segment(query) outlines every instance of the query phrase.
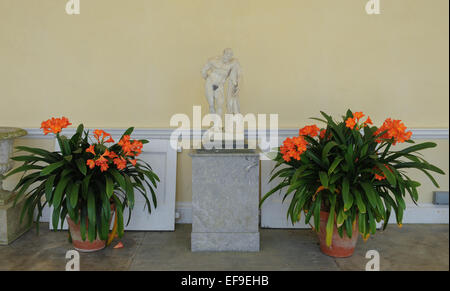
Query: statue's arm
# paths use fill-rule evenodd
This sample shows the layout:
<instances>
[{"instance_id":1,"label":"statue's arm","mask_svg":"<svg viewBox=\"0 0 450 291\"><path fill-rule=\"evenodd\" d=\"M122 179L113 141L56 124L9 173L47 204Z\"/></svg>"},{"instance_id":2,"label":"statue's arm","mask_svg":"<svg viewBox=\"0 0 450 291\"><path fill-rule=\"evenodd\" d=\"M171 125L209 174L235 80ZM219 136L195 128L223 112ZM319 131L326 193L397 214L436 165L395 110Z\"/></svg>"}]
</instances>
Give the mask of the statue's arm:
<instances>
[{"instance_id":1,"label":"statue's arm","mask_svg":"<svg viewBox=\"0 0 450 291\"><path fill-rule=\"evenodd\" d=\"M208 73L211 68L212 70L212 62L210 61L208 61L206 65L203 68L201 74L202 72L202 76L205 80L208 76Z\"/></svg>"},{"instance_id":2,"label":"statue's arm","mask_svg":"<svg viewBox=\"0 0 450 291\"><path fill-rule=\"evenodd\" d=\"M232 82L234 86L238 86L240 78L242 73L240 63L237 61L235 61L232 68L230 79Z\"/></svg>"}]
</instances>

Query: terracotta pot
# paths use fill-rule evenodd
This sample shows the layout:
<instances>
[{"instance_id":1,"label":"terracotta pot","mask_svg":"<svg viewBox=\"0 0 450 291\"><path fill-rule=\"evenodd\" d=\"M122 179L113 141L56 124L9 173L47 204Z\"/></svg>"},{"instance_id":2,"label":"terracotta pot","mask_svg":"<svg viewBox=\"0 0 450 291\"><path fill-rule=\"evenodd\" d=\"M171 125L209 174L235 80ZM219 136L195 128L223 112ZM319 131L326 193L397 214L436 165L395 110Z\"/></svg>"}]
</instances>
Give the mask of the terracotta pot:
<instances>
[{"instance_id":1,"label":"terracotta pot","mask_svg":"<svg viewBox=\"0 0 450 291\"><path fill-rule=\"evenodd\" d=\"M76 224L75 222L71 220L69 216L67 216L67 221L69 225L69 229L73 245L75 249L81 252L93 252L101 250L105 248L106 244L106 240L100 240L97 233L97 239L91 242L87 239L87 233L86 235L86 239L87 240L83 241L81 236L80 225L81 223ZM87 231L88 225L87 227L86 225L86 233Z\"/></svg>"},{"instance_id":2,"label":"terracotta pot","mask_svg":"<svg viewBox=\"0 0 450 291\"><path fill-rule=\"evenodd\" d=\"M95 240L91 242L87 239L88 223L86 220L86 240L84 241L82 240L80 228L80 223L76 224L75 222L71 220L69 216L67 216L67 221L69 225L69 229L73 245L75 249L81 252L93 252L101 250L106 247L106 240L99 240L98 233ZM113 202L111 205L111 211L115 211L115 205ZM112 214L109 223L111 225L113 215Z\"/></svg>"},{"instance_id":3,"label":"terracotta pot","mask_svg":"<svg viewBox=\"0 0 450 291\"><path fill-rule=\"evenodd\" d=\"M352 238L348 237L345 230L342 237L339 235L336 224L334 224L334 229L332 239L332 243L329 248L326 244L326 227L330 213L321 211L320 214L320 230L319 234L320 246L322 252L327 255L334 257L340 258L349 257L353 255L357 242L358 238L358 234L357 223L353 230Z\"/></svg>"}]
</instances>

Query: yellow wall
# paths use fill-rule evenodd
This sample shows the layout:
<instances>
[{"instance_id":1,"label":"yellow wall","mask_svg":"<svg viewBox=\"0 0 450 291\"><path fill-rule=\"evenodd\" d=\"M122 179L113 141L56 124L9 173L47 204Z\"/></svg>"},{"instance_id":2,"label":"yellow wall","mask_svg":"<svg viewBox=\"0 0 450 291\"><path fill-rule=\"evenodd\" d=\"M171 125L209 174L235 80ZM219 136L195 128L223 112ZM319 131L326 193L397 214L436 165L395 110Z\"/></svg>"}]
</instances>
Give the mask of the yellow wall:
<instances>
[{"instance_id":1,"label":"yellow wall","mask_svg":"<svg viewBox=\"0 0 450 291\"><path fill-rule=\"evenodd\" d=\"M206 108L200 71L207 58L219 54L225 46L233 48L243 67L244 79L241 94L241 106L244 113L280 113L280 128L300 127L308 122L307 118L323 110L337 116L349 107L369 113L377 124L389 116L404 120L407 126L415 128L448 128L449 87L448 0L381 0L382 15L370 16L364 12L365 0L88 0L81 0L81 14L76 16L65 15L65 0L0 0L0 124L5 126L38 127L41 121L51 116L66 115L75 124L82 122L89 127L128 127L168 128L172 113L192 113L192 105L201 105ZM184 152L179 157L177 195L179 201L190 201L190 160ZM439 149L429 154L448 172L448 141L441 141ZM431 188L426 188L426 201L431 201ZM448 177L442 182L448 191Z\"/></svg>"}]
</instances>

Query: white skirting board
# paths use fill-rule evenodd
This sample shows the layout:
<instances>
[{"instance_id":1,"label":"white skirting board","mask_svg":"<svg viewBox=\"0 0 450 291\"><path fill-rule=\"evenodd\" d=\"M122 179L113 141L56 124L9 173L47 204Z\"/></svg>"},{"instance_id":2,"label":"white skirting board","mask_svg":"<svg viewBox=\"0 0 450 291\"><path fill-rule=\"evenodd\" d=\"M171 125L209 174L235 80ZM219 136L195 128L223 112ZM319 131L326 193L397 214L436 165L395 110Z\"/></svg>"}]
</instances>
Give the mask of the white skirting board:
<instances>
[{"instance_id":1,"label":"white skirting board","mask_svg":"<svg viewBox=\"0 0 450 291\"><path fill-rule=\"evenodd\" d=\"M407 208L404 214L404 224L449 224L449 207L431 204L423 204L417 206L413 204L411 205L407 205ZM192 224L192 207L191 202L176 202L176 224ZM50 217L48 213L44 213L43 217L41 221L44 222L49 222L49 217ZM390 219L390 223L396 224L395 216L393 213ZM285 212L281 214L285 217ZM280 225L280 229L285 227ZM289 222L286 223L290 224Z\"/></svg>"},{"instance_id":2,"label":"white skirting board","mask_svg":"<svg viewBox=\"0 0 450 291\"><path fill-rule=\"evenodd\" d=\"M431 204L422 204L417 206L413 204L408 206L404 214L403 224L449 224L449 207ZM190 202L176 202L176 223L181 224L188 224L192 223L192 207ZM389 222L395 224L396 222L394 213L392 214ZM281 213L285 217L286 213ZM285 227L280 225L280 229Z\"/></svg>"}]
</instances>

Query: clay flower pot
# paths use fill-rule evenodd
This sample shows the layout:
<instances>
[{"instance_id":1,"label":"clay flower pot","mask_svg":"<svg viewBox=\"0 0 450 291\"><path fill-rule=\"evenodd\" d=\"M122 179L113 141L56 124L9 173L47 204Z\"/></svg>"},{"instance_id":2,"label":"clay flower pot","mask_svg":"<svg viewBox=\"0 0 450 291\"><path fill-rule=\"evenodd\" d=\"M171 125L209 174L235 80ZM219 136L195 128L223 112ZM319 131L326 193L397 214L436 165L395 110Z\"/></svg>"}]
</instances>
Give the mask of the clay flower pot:
<instances>
[{"instance_id":1,"label":"clay flower pot","mask_svg":"<svg viewBox=\"0 0 450 291\"><path fill-rule=\"evenodd\" d=\"M93 252L101 250L105 248L106 246L106 240L100 240L97 235L97 239L91 242L86 238L85 242L82 239L80 229L80 223L77 224L67 216L67 221L69 225L69 229L73 245L76 250L82 252ZM87 230L88 226L86 226Z\"/></svg>"},{"instance_id":2,"label":"clay flower pot","mask_svg":"<svg viewBox=\"0 0 450 291\"><path fill-rule=\"evenodd\" d=\"M77 224L67 216L67 220L72 241L72 243L75 249L81 252L93 252L101 250L106 247L106 240L99 239L98 234L95 240L91 242L86 238L83 242L81 235L80 226L81 222ZM111 202L111 211L115 211L115 204ZM88 221L86 221L86 233L88 229ZM112 215L108 224L111 225Z\"/></svg>"},{"instance_id":3,"label":"clay flower pot","mask_svg":"<svg viewBox=\"0 0 450 291\"><path fill-rule=\"evenodd\" d=\"M343 237L339 235L336 224L334 228L332 239L332 243L330 247L327 246L326 241L326 227L329 215L329 213L321 211L320 214L320 233L319 231L320 248L323 253L330 256L340 258L349 257L353 255L357 243L358 237L358 230L356 225L353 229L352 239L348 237L344 230Z\"/></svg>"}]
</instances>

